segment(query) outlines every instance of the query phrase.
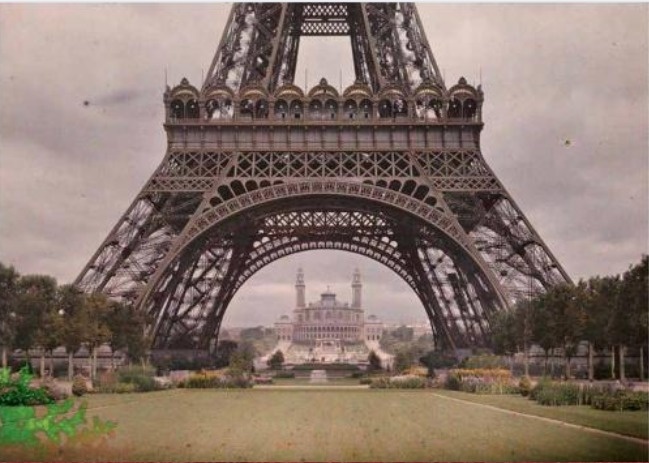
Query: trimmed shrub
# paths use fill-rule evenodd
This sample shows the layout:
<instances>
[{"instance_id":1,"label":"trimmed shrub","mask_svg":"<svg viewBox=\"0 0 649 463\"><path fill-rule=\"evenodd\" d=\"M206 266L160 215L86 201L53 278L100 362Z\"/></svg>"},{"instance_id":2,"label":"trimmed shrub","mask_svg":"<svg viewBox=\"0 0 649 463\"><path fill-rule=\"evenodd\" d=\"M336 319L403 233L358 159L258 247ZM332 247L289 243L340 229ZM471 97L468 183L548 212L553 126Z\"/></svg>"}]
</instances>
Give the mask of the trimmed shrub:
<instances>
[{"instance_id":1,"label":"trimmed shrub","mask_svg":"<svg viewBox=\"0 0 649 463\"><path fill-rule=\"evenodd\" d=\"M275 378L282 379L286 379L295 378L295 373L291 371L278 371L273 374L274 379Z\"/></svg>"},{"instance_id":2,"label":"trimmed shrub","mask_svg":"<svg viewBox=\"0 0 649 463\"><path fill-rule=\"evenodd\" d=\"M419 389L424 388L428 385L426 379L418 376L410 375L403 375L401 376L376 378L371 380L370 388L394 389Z\"/></svg>"},{"instance_id":3,"label":"trimmed shrub","mask_svg":"<svg viewBox=\"0 0 649 463\"><path fill-rule=\"evenodd\" d=\"M642 392L638 392L622 390L617 391L603 392L593 395L591 402L591 406L596 409L614 411L621 411L625 410L638 411L645 411L649 410L649 394Z\"/></svg>"},{"instance_id":4,"label":"trimmed shrub","mask_svg":"<svg viewBox=\"0 0 649 463\"><path fill-rule=\"evenodd\" d=\"M552 406L571 405L580 405L582 402L580 387L578 384L570 383L552 383L546 385L539 390L536 395L536 400L539 404Z\"/></svg>"},{"instance_id":5,"label":"trimmed shrub","mask_svg":"<svg viewBox=\"0 0 649 463\"><path fill-rule=\"evenodd\" d=\"M527 397L530 393L532 388L531 380L530 380L529 376L523 376L520 380L518 386L520 392L523 397Z\"/></svg>"},{"instance_id":6,"label":"trimmed shrub","mask_svg":"<svg viewBox=\"0 0 649 463\"><path fill-rule=\"evenodd\" d=\"M359 383L362 385L371 385L373 381L372 378L366 377L362 377L364 378L360 378Z\"/></svg>"},{"instance_id":7,"label":"trimmed shrub","mask_svg":"<svg viewBox=\"0 0 649 463\"><path fill-rule=\"evenodd\" d=\"M131 393L138 392L136 384L132 383L123 383L119 382L114 385L111 392L116 393Z\"/></svg>"},{"instance_id":8,"label":"trimmed shrub","mask_svg":"<svg viewBox=\"0 0 649 463\"><path fill-rule=\"evenodd\" d=\"M135 387L135 391L140 392L148 392L161 389L156 383L154 379L155 370L151 368L133 367L118 370L117 374L118 382L120 383L133 384Z\"/></svg>"},{"instance_id":9,"label":"trimmed shrub","mask_svg":"<svg viewBox=\"0 0 649 463\"><path fill-rule=\"evenodd\" d=\"M452 372L449 372L449 373L446 378L446 380L444 386L446 389L451 390L459 391L460 389L461 382L459 377Z\"/></svg>"},{"instance_id":10,"label":"trimmed shrub","mask_svg":"<svg viewBox=\"0 0 649 463\"><path fill-rule=\"evenodd\" d=\"M80 397L88 392L87 384L87 380L84 376L80 375L76 375L73 377L72 388L72 392L75 396Z\"/></svg>"},{"instance_id":11,"label":"trimmed shrub","mask_svg":"<svg viewBox=\"0 0 649 463\"><path fill-rule=\"evenodd\" d=\"M0 368L0 406L26 406L48 404L55 401L45 388L36 388L30 387L30 383L33 376L26 366L21 368L18 374L12 375L9 368Z\"/></svg>"},{"instance_id":12,"label":"trimmed shrub","mask_svg":"<svg viewBox=\"0 0 649 463\"><path fill-rule=\"evenodd\" d=\"M208 372L212 374L206 372L193 374L184 382L184 387L189 388L247 388L252 387L252 382L247 375L233 374L228 373L224 375L221 370L217 375L216 372Z\"/></svg>"}]
</instances>

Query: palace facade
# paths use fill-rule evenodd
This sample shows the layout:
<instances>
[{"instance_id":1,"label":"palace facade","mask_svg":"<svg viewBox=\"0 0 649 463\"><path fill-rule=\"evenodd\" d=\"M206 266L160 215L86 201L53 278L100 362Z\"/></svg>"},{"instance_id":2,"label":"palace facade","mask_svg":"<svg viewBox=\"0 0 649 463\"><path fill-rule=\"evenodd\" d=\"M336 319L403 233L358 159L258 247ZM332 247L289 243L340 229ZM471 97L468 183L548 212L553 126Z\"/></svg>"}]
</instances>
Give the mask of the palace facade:
<instances>
[{"instance_id":1,"label":"palace facade","mask_svg":"<svg viewBox=\"0 0 649 463\"><path fill-rule=\"evenodd\" d=\"M362 304L362 287L360 270L356 269L352 277L352 299L351 303L337 301L336 294L328 289L320 295L320 300L306 304L304 274L302 269L298 269L296 285L296 306L291 317L283 315L275 324L278 341L312 345L318 345L325 341L334 341L338 343L360 343L379 340L383 330L383 324L376 316L372 315L366 318Z\"/></svg>"}]
</instances>

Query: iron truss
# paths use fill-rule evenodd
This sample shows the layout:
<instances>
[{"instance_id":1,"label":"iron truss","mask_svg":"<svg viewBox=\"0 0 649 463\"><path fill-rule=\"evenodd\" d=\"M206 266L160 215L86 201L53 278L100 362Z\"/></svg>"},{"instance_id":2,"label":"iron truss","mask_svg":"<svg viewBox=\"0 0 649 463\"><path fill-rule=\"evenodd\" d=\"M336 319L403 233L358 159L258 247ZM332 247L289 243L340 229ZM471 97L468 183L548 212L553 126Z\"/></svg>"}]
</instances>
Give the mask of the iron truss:
<instances>
[{"instance_id":1,"label":"iron truss","mask_svg":"<svg viewBox=\"0 0 649 463\"><path fill-rule=\"evenodd\" d=\"M238 289L258 270L282 257L314 249L337 249L364 255L389 267L411 287L423 303L438 343L454 349L490 345L489 323L494 314L528 295L571 280L484 160L480 148L482 92L462 79L448 90L441 79L413 4L321 4L235 3L208 76L200 90L184 80L164 93L168 150L162 162L75 281L85 292L101 291L148 313L155 347L214 347L226 309ZM350 35L358 81L340 93L323 80L308 92L292 84L300 35Z\"/></svg>"}]
</instances>

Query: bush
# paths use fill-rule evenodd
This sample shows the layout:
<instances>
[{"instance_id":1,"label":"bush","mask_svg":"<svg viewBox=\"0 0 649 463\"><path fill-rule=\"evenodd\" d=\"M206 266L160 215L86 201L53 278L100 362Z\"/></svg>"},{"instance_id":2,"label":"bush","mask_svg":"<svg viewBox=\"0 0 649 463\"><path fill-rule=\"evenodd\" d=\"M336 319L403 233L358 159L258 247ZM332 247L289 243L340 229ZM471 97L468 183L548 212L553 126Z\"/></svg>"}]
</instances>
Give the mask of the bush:
<instances>
[{"instance_id":1,"label":"bush","mask_svg":"<svg viewBox=\"0 0 649 463\"><path fill-rule=\"evenodd\" d=\"M480 394L509 394L518 393L518 387L512 384L511 374L508 370L500 369L456 369L450 370L444 385L447 389Z\"/></svg>"},{"instance_id":2,"label":"bush","mask_svg":"<svg viewBox=\"0 0 649 463\"><path fill-rule=\"evenodd\" d=\"M55 401L45 388L34 388L30 387L30 382L33 376L26 366L20 369L18 375L11 375L10 368L0 368L0 406L25 406L49 404Z\"/></svg>"},{"instance_id":3,"label":"bush","mask_svg":"<svg viewBox=\"0 0 649 463\"><path fill-rule=\"evenodd\" d=\"M62 385L52 378L50 377L45 379L41 382L41 386L53 400L57 401L62 400L68 398L69 394Z\"/></svg>"},{"instance_id":4,"label":"bush","mask_svg":"<svg viewBox=\"0 0 649 463\"><path fill-rule=\"evenodd\" d=\"M542 405L558 406L565 405L581 405L581 399L580 388L578 384L570 383L552 383L540 389L536 395L536 401Z\"/></svg>"},{"instance_id":5,"label":"bush","mask_svg":"<svg viewBox=\"0 0 649 463\"><path fill-rule=\"evenodd\" d=\"M649 394L642 392L638 392L622 390L617 391L601 392L593 395L591 402L591 406L596 409L614 411L633 410L640 410L645 411L649 410Z\"/></svg>"},{"instance_id":6,"label":"bush","mask_svg":"<svg viewBox=\"0 0 649 463\"><path fill-rule=\"evenodd\" d=\"M131 393L138 392L136 384L132 383L123 383L119 382L114 385L111 392L116 393Z\"/></svg>"},{"instance_id":7,"label":"bush","mask_svg":"<svg viewBox=\"0 0 649 463\"><path fill-rule=\"evenodd\" d=\"M72 388L72 392L75 396L80 397L88 392L87 384L87 380L84 376L80 375L76 375L73 377Z\"/></svg>"},{"instance_id":8,"label":"bush","mask_svg":"<svg viewBox=\"0 0 649 463\"><path fill-rule=\"evenodd\" d=\"M278 371L273 374L274 378L285 379L295 378L295 373L291 371Z\"/></svg>"},{"instance_id":9,"label":"bush","mask_svg":"<svg viewBox=\"0 0 649 463\"><path fill-rule=\"evenodd\" d=\"M531 380L530 380L529 376L523 376L520 380L518 385L519 389L520 392L523 397L527 397L530 393L532 388Z\"/></svg>"},{"instance_id":10,"label":"bush","mask_svg":"<svg viewBox=\"0 0 649 463\"><path fill-rule=\"evenodd\" d=\"M204 372L192 374L185 382L183 387L190 388L245 388L252 387L252 382L247 375L239 374L223 373L223 372L208 374Z\"/></svg>"},{"instance_id":11,"label":"bush","mask_svg":"<svg viewBox=\"0 0 649 463\"><path fill-rule=\"evenodd\" d=\"M424 388L428 385L426 379L418 376L410 375L403 375L401 376L376 378L371 380L370 384L370 388L383 388L412 389L419 389Z\"/></svg>"},{"instance_id":12,"label":"bush","mask_svg":"<svg viewBox=\"0 0 649 463\"><path fill-rule=\"evenodd\" d=\"M135 387L135 391L140 392L145 392L154 391L160 389L154 379L155 370L151 368L134 367L118 370L117 375L118 383L133 384Z\"/></svg>"},{"instance_id":13,"label":"bush","mask_svg":"<svg viewBox=\"0 0 649 463\"><path fill-rule=\"evenodd\" d=\"M364 378L360 378L359 383L362 385L371 385L373 380L371 379L373 378L366 377L362 377Z\"/></svg>"}]
</instances>

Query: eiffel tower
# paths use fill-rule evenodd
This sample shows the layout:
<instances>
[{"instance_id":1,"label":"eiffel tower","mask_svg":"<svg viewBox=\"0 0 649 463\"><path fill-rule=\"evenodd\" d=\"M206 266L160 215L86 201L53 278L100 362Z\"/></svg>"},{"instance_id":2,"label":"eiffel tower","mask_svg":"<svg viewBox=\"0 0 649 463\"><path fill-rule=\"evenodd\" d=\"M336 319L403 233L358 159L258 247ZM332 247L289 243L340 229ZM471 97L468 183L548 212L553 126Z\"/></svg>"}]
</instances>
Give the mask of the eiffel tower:
<instances>
[{"instance_id":1,"label":"eiffel tower","mask_svg":"<svg viewBox=\"0 0 649 463\"><path fill-rule=\"evenodd\" d=\"M74 282L85 292L102 292L148 313L154 348L188 347L213 350L227 306L248 278L273 261L298 252L317 249L342 250L364 255L392 269L410 286L422 302L439 345L451 349L490 346L490 323L495 313L530 295L571 280L485 161L480 149L483 92L462 78L448 89L442 78L415 6L409 3L237 3L232 7L223 35L201 89L184 80L164 92L168 149L161 163ZM300 38L304 36L349 36L353 55L355 82L340 93L324 79L310 90L294 84Z\"/></svg>"}]
</instances>

